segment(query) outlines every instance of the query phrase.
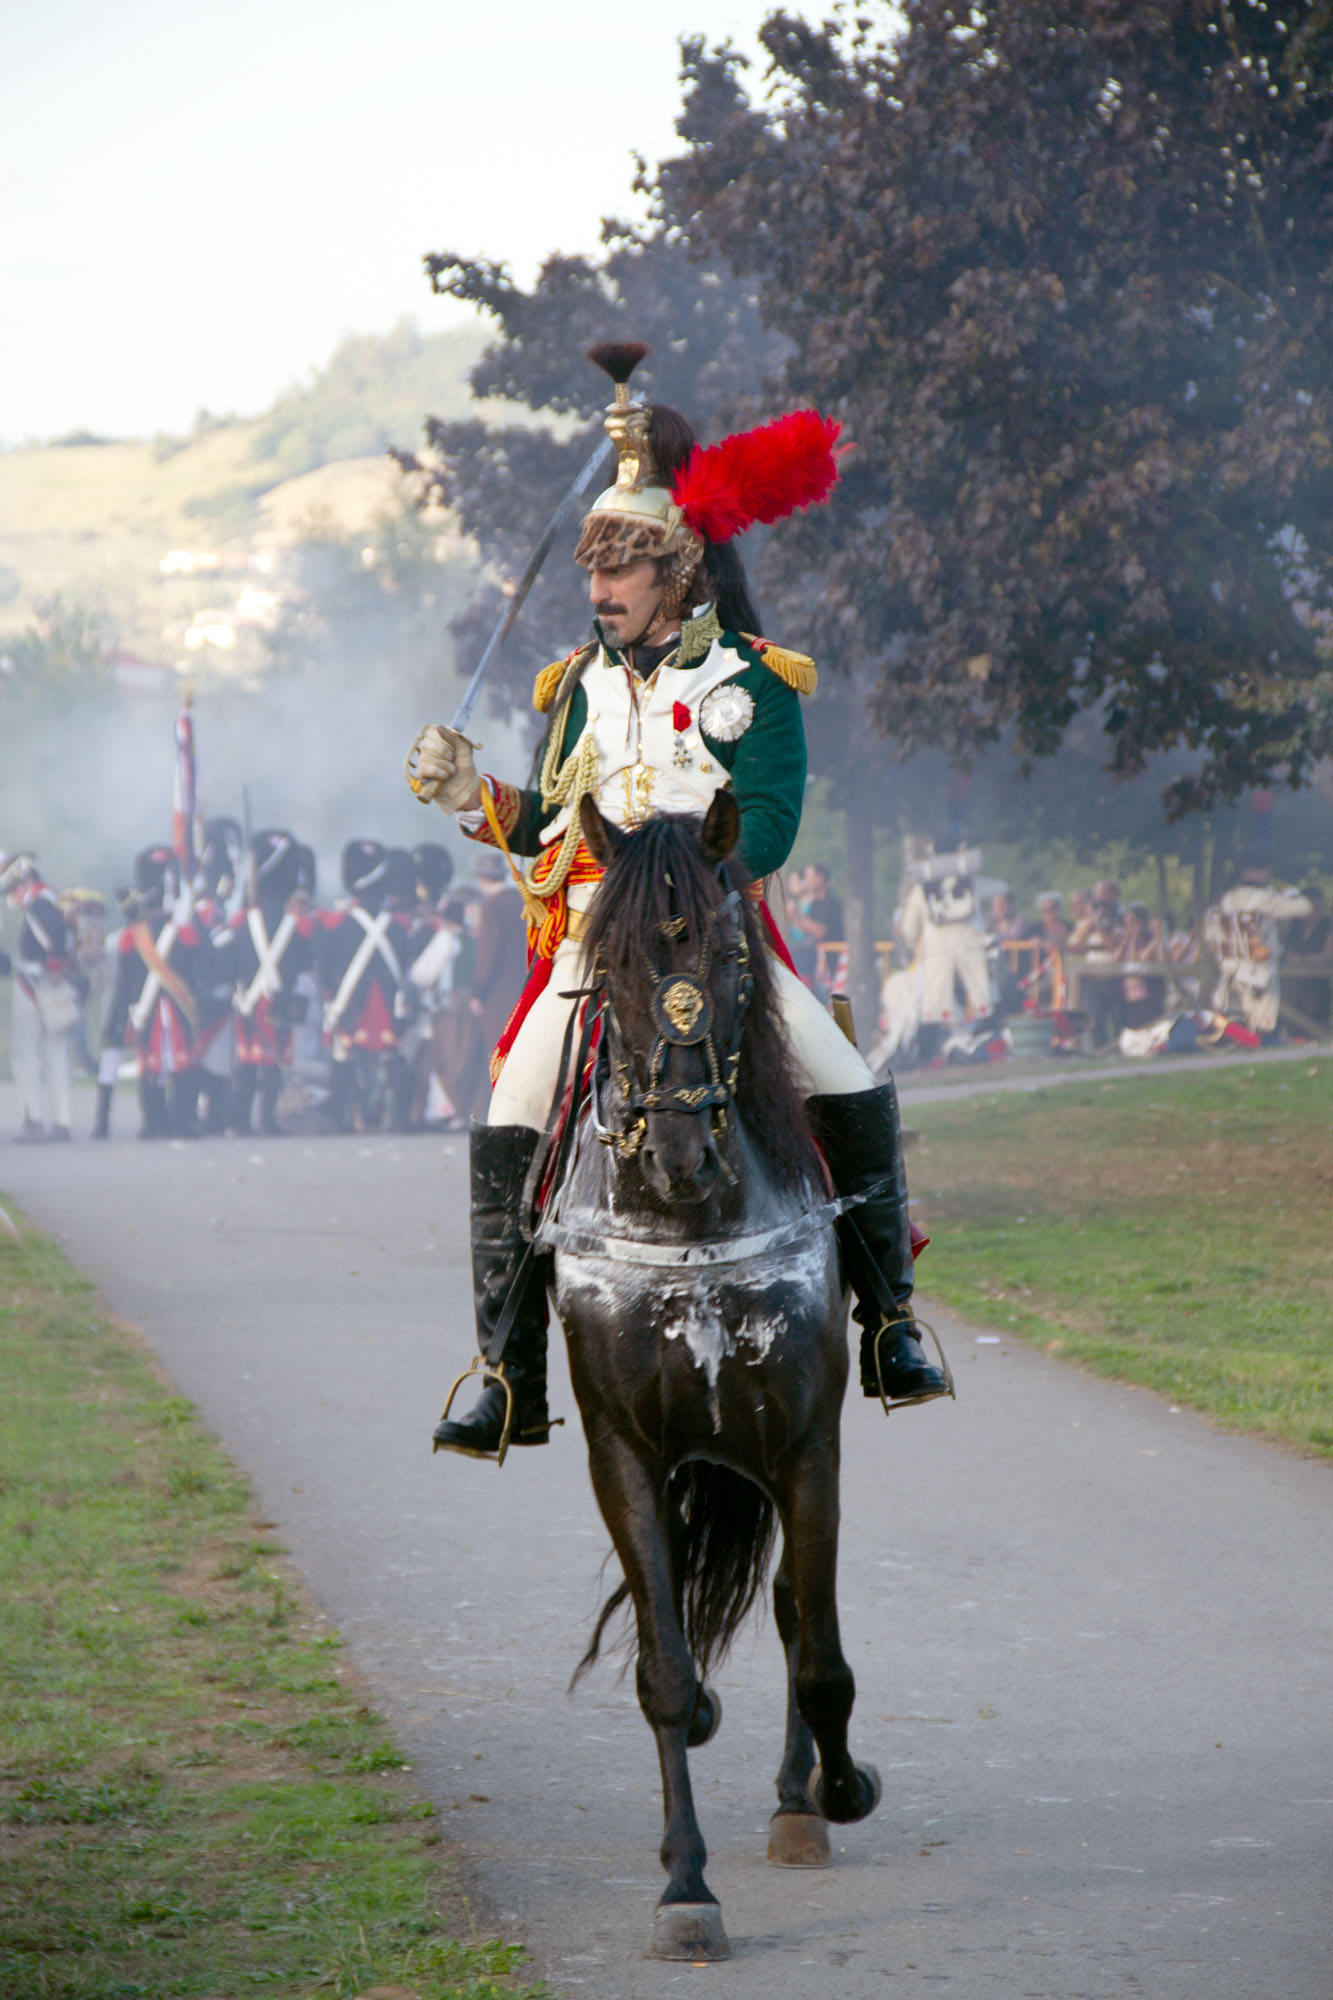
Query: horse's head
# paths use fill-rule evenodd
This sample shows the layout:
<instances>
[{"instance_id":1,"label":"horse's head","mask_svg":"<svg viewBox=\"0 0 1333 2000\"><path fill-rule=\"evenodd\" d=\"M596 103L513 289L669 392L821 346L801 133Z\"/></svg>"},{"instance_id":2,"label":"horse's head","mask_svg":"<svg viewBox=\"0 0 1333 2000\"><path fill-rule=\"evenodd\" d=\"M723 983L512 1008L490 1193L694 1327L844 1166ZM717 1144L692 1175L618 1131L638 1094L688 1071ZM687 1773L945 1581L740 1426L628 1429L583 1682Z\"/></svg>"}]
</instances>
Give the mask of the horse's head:
<instances>
[{"instance_id":1,"label":"horse's head","mask_svg":"<svg viewBox=\"0 0 1333 2000\"><path fill-rule=\"evenodd\" d=\"M622 1105L621 1151L637 1157L644 1179L659 1200L672 1204L704 1202L722 1172L718 1144L736 1091L754 974L751 927L738 874L731 862L741 831L736 799L726 790L717 792L704 819L661 815L629 834L605 820L590 796L579 808L584 838L606 873L589 917L586 949L606 991L605 1042L598 1069L608 1076Z\"/></svg>"}]
</instances>

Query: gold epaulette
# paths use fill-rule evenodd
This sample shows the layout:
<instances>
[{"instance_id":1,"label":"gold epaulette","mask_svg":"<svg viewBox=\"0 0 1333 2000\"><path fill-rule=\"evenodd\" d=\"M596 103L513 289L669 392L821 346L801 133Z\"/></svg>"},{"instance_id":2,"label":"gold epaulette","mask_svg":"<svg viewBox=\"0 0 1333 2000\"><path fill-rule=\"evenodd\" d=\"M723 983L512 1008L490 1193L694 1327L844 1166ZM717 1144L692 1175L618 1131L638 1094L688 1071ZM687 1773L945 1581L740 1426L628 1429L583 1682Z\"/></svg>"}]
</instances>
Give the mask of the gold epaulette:
<instances>
[{"instance_id":1,"label":"gold epaulette","mask_svg":"<svg viewBox=\"0 0 1333 2000\"><path fill-rule=\"evenodd\" d=\"M742 635L759 654L765 666L787 685L802 695L812 695L817 687L818 673L813 658L777 646L761 638L746 634Z\"/></svg>"},{"instance_id":2,"label":"gold epaulette","mask_svg":"<svg viewBox=\"0 0 1333 2000\"><path fill-rule=\"evenodd\" d=\"M539 672L535 680L533 694L533 707L544 714L553 704L566 672L589 648L580 646L563 659L553 662Z\"/></svg>"}]
</instances>

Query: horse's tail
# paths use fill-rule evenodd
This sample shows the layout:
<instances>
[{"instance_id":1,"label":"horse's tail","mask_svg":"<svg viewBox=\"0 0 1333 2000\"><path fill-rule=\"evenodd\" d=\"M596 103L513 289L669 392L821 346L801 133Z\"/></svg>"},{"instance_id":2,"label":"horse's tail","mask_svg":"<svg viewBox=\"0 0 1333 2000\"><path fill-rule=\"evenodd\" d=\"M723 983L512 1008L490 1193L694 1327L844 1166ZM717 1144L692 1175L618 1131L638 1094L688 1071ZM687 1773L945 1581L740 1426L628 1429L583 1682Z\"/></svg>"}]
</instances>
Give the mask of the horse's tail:
<instances>
[{"instance_id":1,"label":"horse's tail","mask_svg":"<svg viewBox=\"0 0 1333 2000\"><path fill-rule=\"evenodd\" d=\"M671 1514L673 1567L686 1641L701 1676L723 1658L765 1584L775 1543L777 1519L774 1503L755 1483L729 1467L708 1461L691 1461L677 1468L668 1483L667 1498Z\"/></svg>"},{"instance_id":2,"label":"horse's tail","mask_svg":"<svg viewBox=\"0 0 1333 2000\"><path fill-rule=\"evenodd\" d=\"M694 1460L677 1468L668 1481L666 1496L676 1599L686 1641L701 1676L724 1656L766 1581L776 1536L776 1509L766 1494L750 1480L725 1465ZM571 1689L598 1658L608 1624L630 1597L629 1585L622 1581L601 1607L590 1643L572 1678Z\"/></svg>"}]
</instances>

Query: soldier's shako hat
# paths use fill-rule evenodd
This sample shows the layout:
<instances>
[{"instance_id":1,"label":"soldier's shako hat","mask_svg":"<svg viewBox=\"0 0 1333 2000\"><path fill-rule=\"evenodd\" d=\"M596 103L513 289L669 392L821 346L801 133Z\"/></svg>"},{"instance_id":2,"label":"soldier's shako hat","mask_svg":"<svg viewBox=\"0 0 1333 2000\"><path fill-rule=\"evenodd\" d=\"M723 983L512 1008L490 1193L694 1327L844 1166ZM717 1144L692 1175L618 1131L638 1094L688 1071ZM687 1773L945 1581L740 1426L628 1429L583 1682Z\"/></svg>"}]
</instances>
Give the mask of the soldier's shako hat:
<instances>
[{"instance_id":1,"label":"soldier's shako hat","mask_svg":"<svg viewBox=\"0 0 1333 2000\"><path fill-rule=\"evenodd\" d=\"M453 859L440 843L427 842L414 847L411 853L417 896L433 905L439 902L451 883L454 872Z\"/></svg>"},{"instance_id":2,"label":"soldier's shako hat","mask_svg":"<svg viewBox=\"0 0 1333 2000\"><path fill-rule=\"evenodd\" d=\"M694 442L675 467L659 466L665 427L655 424L653 408L630 398L628 378L650 349L642 342L608 342L588 349L588 356L615 383L615 400L606 412L605 427L619 455L615 484L598 495L583 522L574 560L588 569L619 567L643 559L670 559L666 596L679 602L710 544L721 544L759 522L772 523L798 509L827 500L838 477L840 423L803 409L705 448ZM689 435L683 420L670 412L674 427Z\"/></svg>"},{"instance_id":3,"label":"soldier's shako hat","mask_svg":"<svg viewBox=\"0 0 1333 2000\"><path fill-rule=\"evenodd\" d=\"M391 848L386 853L385 899L391 909L402 911L410 911L416 902L416 879L412 855L403 848Z\"/></svg>"},{"instance_id":4,"label":"soldier's shako hat","mask_svg":"<svg viewBox=\"0 0 1333 2000\"><path fill-rule=\"evenodd\" d=\"M179 860L171 847L155 846L138 852L134 862L134 887L145 908L152 910L168 910L175 904L181 889L181 872Z\"/></svg>"},{"instance_id":5,"label":"soldier's shako hat","mask_svg":"<svg viewBox=\"0 0 1333 2000\"><path fill-rule=\"evenodd\" d=\"M294 835L284 829L268 828L255 833L251 842L251 850L254 893L259 901L267 903L285 901L298 887L299 851Z\"/></svg>"},{"instance_id":6,"label":"soldier's shako hat","mask_svg":"<svg viewBox=\"0 0 1333 2000\"><path fill-rule=\"evenodd\" d=\"M39 872L35 856L30 851L19 851L12 854L0 853L0 894L5 894L18 887L21 883L37 876Z\"/></svg>"},{"instance_id":7,"label":"soldier's shako hat","mask_svg":"<svg viewBox=\"0 0 1333 2000\"><path fill-rule=\"evenodd\" d=\"M368 889L383 887L389 861L383 844L373 840L352 840L344 846L341 859L341 871L343 886L347 893L354 896Z\"/></svg>"}]
</instances>

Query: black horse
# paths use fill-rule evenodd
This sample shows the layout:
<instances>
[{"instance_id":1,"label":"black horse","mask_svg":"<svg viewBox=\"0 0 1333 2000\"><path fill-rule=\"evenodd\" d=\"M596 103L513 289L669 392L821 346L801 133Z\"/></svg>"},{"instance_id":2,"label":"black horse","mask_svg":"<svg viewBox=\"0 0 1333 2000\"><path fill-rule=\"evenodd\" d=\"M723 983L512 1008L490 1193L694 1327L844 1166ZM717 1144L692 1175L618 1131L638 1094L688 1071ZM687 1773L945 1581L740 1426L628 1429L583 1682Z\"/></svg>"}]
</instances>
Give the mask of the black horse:
<instances>
[{"instance_id":1,"label":"black horse","mask_svg":"<svg viewBox=\"0 0 1333 2000\"><path fill-rule=\"evenodd\" d=\"M583 801L582 828L606 874L589 917L584 952L603 1026L593 1070L592 1109L537 1245L553 1252L553 1297L565 1331L596 1496L624 1571L578 1671L596 1659L609 1617L629 1597L636 1619L639 1702L657 1740L664 1786L663 1864L670 1878L653 1922L652 1955L696 1960L728 1955L720 1908L704 1880L706 1851L693 1804L686 1753L716 1732L721 1705L704 1681L763 1588L780 1523L784 1548L772 1583L776 1621L787 1659L788 1721L768 1857L781 1865L820 1865L828 1860L826 1821L853 1822L873 1811L881 1792L874 1768L852 1762L847 1739L855 1685L839 1641L835 1586L839 1509L839 1421L847 1374L847 1307L831 1204L796 1084L761 927L734 859L740 819L731 793L719 792L704 819L662 816L627 835Z\"/></svg>"}]
</instances>

